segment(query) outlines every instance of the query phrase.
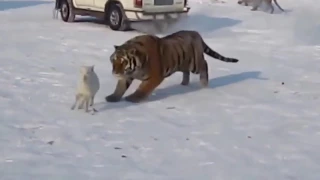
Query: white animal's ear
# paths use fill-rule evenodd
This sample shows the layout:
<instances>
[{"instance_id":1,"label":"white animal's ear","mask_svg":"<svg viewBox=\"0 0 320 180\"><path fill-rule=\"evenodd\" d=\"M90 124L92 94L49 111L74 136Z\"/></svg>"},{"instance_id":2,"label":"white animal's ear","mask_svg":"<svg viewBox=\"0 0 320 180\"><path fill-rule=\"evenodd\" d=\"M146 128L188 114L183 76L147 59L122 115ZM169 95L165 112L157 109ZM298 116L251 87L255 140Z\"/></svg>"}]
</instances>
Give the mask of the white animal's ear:
<instances>
[{"instance_id":1,"label":"white animal's ear","mask_svg":"<svg viewBox=\"0 0 320 180\"><path fill-rule=\"evenodd\" d=\"M84 66L81 66L80 69L80 73L84 74L86 69Z\"/></svg>"}]
</instances>

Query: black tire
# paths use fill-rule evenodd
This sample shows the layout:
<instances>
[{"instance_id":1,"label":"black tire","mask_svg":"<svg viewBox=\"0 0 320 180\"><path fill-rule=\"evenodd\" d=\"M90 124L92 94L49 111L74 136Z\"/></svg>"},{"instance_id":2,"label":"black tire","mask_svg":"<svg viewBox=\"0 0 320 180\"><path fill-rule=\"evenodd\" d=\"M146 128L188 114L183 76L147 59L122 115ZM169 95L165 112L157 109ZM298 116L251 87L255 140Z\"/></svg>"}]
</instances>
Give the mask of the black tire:
<instances>
[{"instance_id":1,"label":"black tire","mask_svg":"<svg viewBox=\"0 0 320 180\"><path fill-rule=\"evenodd\" d=\"M60 13L61 17L64 22L74 22L75 18L75 14L74 14L72 6L68 1L69 0L63 0L61 3L61 8Z\"/></svg>"},{"instance_id":2,"label":"black tire","mask_svg":"<svg viewBox=\"0 0 320 180\"><path fill-rule=\"evenodd\" d=\"M111 4L106 13L106 21L109 26L112 30L119 31L123 31L128 30L128 24L125 18L120 6L117 4Z\"/></svg>"}]
</instances>

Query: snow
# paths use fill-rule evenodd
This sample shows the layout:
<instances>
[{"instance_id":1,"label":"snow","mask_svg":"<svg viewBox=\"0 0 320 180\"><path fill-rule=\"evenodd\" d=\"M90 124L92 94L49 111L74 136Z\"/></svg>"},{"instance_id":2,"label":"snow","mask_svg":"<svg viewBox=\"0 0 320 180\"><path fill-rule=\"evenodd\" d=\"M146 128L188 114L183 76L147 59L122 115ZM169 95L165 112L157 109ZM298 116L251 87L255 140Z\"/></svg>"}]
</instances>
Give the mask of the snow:
<instances>
[{"instance_id":1,"label":"snow","mask_svg":"<svg viewBox=\"0 0 320 180\"><path fill-rule=\"evenodd\" d=\"M144 103L134 104L123 101L116 103L106 103L104 97L113 92L117 80L112 76L109 58L115 44L119 45L128 39L142 33L136 31L122 32L112 31L104 25L83 18L77 23L66 23L52 19L53 2L41 1L11 1L0 1L0 114L1 118L0 135L0 175L2 180L74 179L83 180L92 179L129 180L194 180L316 180L320 179L320 118L320 79L320 20L320 5L314 0L295 1L283 0L278 2L287 12L281 13L276 7L273 15L262 8L255 12L250 11L250 7L239 6L235 0L225 0L224 4L207 0L190 2L191 8L190 17L168 30L168 33L180 29L191 29L199 31L210 46L225 56L239 58L239 62L235 64L226 63L207 57L210 73L210 88L200 89L199 77L193 74L190 86L186 87L179 85L183 75L177 73L166 79ZM100 80L101 87L97 94L95 107L99 112L94 115L69 110L74 100L76 86L80 65L94 65ZM133 92L138 85L137 80L125 95Z\"/></svg>"}]
</instances>

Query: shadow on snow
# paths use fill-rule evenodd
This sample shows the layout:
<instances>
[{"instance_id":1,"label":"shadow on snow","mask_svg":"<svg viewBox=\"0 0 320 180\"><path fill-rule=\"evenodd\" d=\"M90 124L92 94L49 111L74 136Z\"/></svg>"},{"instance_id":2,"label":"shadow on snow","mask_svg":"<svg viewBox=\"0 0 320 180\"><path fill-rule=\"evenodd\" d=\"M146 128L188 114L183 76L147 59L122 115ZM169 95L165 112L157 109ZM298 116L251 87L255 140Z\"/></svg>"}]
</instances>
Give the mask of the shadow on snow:
<instances>
[{"instance_id":1,"label":"shadow on snow","mask_svg":"<svg viewBox=\"0 0 320 180\"><path fill-rule=\"evenodd\" d=\"M136 104L134 103L127 102L123 100L119 102L115 103L109 103L105 102L99 103L97 104L103 104L103 107L99 108L98 111L102 111L111 109L124 108L129 106L142 104L167 98L168 97L176 95L181 95L186 94L197 91L202 89L199 81L190 82L189 86L184 86L180 85L180 81L176 83L178 84L170 85L170 86L159 89L155 89L154 93L156 94L154 95L150 95L144 102ZM213 89L241 82L249 79L266 80L268 79L260 77L261 72L259 71L248 71L250 72L245 72L234 74L213 78L209 80L209 89ZM182 74L181 77L182 79Z\"/></svg>"},{"instance_id":2,"label":"shadow on snow","mask_svg":"<svg viewBox=\"0 0 320 180\"><path fill-rule=\"evenodd\" d=\"M208 87L209 89L213 89L241 82L250 79L266 80L268 79L259 77L261 73L262 72L256 71L251 71L247 72L244 72L236 74L232 74L224 76L213 78L209 80L209 84ZM152 96L149 97L149 101L153 101L163 99L171 96L185 94L197 91L203 89L200 84L200 81L189 82L191 83L187 86L183 86L178 83L161 89L155 90L156 95ZM181 81L182 79L182 74L181 76Z\"/></svg>"}]
</instances>

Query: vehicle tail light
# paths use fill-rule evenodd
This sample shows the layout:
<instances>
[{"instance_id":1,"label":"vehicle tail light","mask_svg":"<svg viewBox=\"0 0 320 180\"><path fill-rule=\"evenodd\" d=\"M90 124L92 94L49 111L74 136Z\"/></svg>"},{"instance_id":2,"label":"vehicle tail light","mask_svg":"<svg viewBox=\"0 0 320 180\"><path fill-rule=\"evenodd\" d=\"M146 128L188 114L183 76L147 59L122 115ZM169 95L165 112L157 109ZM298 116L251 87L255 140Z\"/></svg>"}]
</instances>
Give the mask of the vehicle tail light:
<instances>
[{"instance_id":1,"label":"vehicle tail light","mask_svg":"<svg viewBox=\"0 0 320 180\"><path fill-rule=\"evenodd\" d=\"M134 6L138 8L142 8L142 6L143 0L134 0Z\"/></svg>"}]
</instances>

